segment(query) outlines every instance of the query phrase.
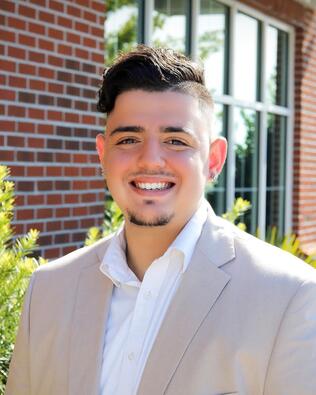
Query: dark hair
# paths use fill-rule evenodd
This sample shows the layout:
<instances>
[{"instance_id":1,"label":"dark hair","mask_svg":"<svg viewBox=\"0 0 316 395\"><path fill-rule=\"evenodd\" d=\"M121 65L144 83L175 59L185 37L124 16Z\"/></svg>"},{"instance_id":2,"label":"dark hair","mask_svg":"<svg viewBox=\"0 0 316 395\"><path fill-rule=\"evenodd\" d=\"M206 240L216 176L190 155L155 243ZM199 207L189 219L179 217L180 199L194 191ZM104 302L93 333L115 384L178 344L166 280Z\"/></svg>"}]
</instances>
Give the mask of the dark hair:
<instances>
[{"instance_id":1,"label":"dark hair","mask_svg":"<svg viewBox=\"0 0 316 395\"><path fill-rule=\"evenodd\" d=\"M199 100L200 104L205 105L209 108L213 109L213 101L204 83L204 72L201 66L185 56L170 49L162 48L154 48L143 45L139 45L133 50L118 57L112 66L104 70L103 77L103 82L99 92L99 98L97 106L98 111L105 113L109 113L113 110L117 96L124 92L138 89L146 91L176 91L189 94L195 97Z\"/></svg>"}]
</instances>

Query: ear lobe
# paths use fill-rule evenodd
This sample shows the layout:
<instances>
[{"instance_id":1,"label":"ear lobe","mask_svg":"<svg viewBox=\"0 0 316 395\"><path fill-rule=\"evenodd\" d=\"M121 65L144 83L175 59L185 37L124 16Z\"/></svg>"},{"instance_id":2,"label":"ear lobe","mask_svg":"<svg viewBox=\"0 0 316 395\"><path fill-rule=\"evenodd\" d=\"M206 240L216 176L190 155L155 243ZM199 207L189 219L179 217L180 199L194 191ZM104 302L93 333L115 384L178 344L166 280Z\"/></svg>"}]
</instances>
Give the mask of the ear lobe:
<instances>
[{"instance_id":1,"label":"ear lobe","mask_svg":"<svg viewBox=\"0 0 316 395\"><path fill-rule=\"evenodd\" d=\"M217 137L211 144L209 158L209 174L210 178L216 178L220 173L225 162L227 154L227 143L226 139L222 137Z\"/></svg>"}]
</instances>

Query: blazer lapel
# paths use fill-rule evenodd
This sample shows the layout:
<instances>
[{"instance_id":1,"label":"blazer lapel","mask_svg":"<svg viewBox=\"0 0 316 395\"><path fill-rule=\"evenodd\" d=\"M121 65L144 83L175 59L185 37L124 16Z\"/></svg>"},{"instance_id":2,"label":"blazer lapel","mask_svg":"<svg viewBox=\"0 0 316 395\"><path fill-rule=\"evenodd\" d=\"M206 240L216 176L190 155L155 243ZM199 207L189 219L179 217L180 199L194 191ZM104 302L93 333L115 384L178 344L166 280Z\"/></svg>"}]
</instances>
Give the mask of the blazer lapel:
<instances>
[{"instance_id":1,"label":"blazer lapel","mask_svg":"<svg viewBox=\"0 0 316 395\"><path fill-rule=\"evenodd\" d=\"M69 395L83 394L88 395L97 395L101 369L104 334L107 316L111 299L112 289L112 282L100 271L99 266L105 249L99 246L99 259L96 254L92 257L96 262L83 269L81 272L78 285L74 310L73 325L71 331L70 361L69 372Z\"/></svg>"},{"instance_id":2,"label":"blazer lapel","mask_svg":"<svg viewBox=\"0 0 316 395\"><path fill-rule=\"evenodd\" d=\"M202 322L210 311L226 285L231 278L219 267L234 258L234 252L233 239L229 232L222 232L222 226L216 226L216 217L210 216L204 226L200 239L197 244L192 260L187 270L184 274L180 285L169 307L146 364L138 390L137 395L163 395L187 347L199 328Z\"/></svg>"}]
</instances>

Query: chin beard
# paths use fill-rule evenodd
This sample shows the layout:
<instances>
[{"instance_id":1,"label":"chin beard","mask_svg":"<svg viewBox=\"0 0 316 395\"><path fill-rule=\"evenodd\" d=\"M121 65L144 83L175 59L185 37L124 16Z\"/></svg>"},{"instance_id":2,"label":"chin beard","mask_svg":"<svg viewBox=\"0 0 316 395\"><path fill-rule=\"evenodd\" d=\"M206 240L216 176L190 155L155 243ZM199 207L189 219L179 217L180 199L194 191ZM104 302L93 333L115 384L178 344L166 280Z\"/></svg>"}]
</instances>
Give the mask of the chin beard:
<instances>
[{"instance_id":1,"label":"chin beard","mask_svg":"<svg viewBox=\"0 0 316 395\"><path fill-rule=\"evenodd\" d=\"M172 214L168 216L167 215L154 218L153 220L145 220L141 218L135 214L128 212L128 216L129 220L131 223L139 226L150 227L164 226L168 224L171 220L173 218L173 214Z\"/></svg>"}]
</instances>

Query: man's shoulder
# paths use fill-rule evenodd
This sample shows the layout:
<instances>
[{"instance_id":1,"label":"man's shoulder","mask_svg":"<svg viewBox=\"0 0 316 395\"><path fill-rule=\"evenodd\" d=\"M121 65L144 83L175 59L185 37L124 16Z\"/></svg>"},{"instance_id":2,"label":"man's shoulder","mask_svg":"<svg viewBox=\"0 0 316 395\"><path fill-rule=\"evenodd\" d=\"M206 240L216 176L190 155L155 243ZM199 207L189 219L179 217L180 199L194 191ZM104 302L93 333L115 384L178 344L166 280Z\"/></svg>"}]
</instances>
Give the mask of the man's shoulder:
<instances>
[{"instance_id":1,"label":"man's shoulder","mask_svg":"<svg viewBox=\"0 0 316 395\"><path fill-rule=\"evenodd\" d=\"M280 280L283 279L286 281L300 283L307 281L316 283L316 270L311 266L291 253L270 244L252 235L241 230L222 218L216 217L215 223L221 233L230 238L234 249L234 256L231 267L233 271L243 270L249 277L253 274L258 274L264 279L272 278Z\"/></svg>"},{"instance_id":2,"label":"man's shoulder","mask_svg":"<svg viewBox=\"0 0 316 395\"><path fill-rule=\"evenodd\" d=\"M53 273L79 272L84 269L93 265L100 264L107 248L113 236L113 234L104 238L89 246L85 246L73 251L68 254L40 266L36 271L37 274L46 273L52 274Z\"/></svg>"}]
</instances>

